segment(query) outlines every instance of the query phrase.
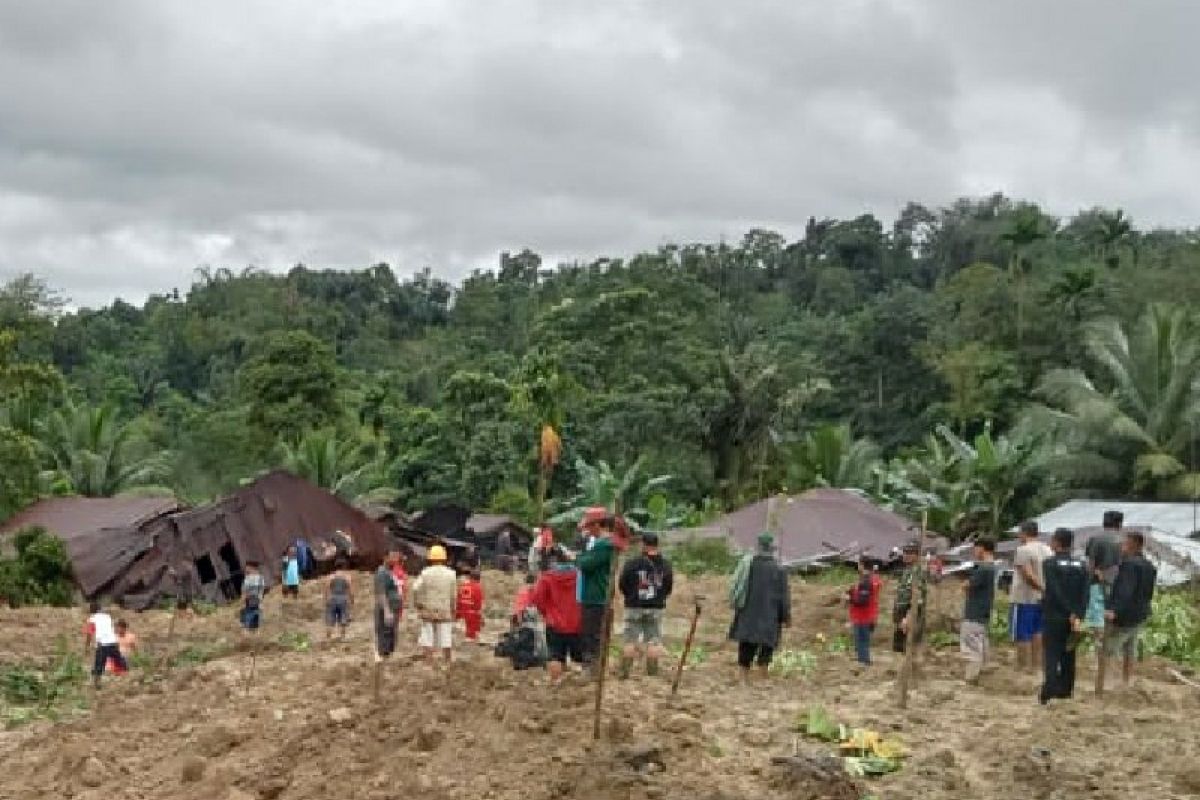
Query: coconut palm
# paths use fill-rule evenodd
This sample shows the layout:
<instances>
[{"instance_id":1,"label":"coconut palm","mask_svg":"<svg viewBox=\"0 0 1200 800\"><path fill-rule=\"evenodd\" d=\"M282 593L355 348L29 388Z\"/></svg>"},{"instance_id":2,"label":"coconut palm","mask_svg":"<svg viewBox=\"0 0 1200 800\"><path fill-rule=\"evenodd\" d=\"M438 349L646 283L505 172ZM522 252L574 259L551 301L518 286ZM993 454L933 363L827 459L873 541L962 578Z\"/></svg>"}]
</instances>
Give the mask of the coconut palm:
<instances>
[{"instance_id":1,"label":"coconut palm","mask_svg":"<svg viewBox=\"0 0 1200 800\"><path fill-rule=\"evenodd\" d=\"M166 453L148 454L134 435L133 428L120 419L113 405L94 407L68 403L63 407L51 413L42 427L40 441L53 466L49 477L63 490L80 495L96 497L110 496L133 488L152 486L166 476L168 469Z\"/></svg>"},{"instance_id":2,"label":"coconut palm","mask_svg":"<svg viewBox=\"0 0 1200 800\"><path fill-rule=\"evenodd\" d=\"M788 486L800 489L822 486L845 488L867 488L872 486L874 471L879 459L879 448L868 439L855 439L848 424L829 424L823 425L808 433L799 441L790 446L790 465L788 471Z\"/></svg>"},{"instance_id":3,"label":"coconut palm","mask_svg":"<svg viewBox=\"0 0 1200 800\"><path fill-rule=\"evenodd\" d=\"M1016 326L1018 346L1023 338L1023 320L1025 275L1030 267L1028 249L1038 241L1048 238L1051 232L1047 228L1046 219L1036 206L1021 206L1016 212L1007 229L1000 235L1000 239L1010 245L1011 251L1009 270L1016 292Z\"/></svg>"},{"instance_id":4,"label":"coconut palm","mask_svg":"<svg viewBox=\"0 0 1200 800\"><path fill-rule=\"evenodd\" d=\"M1075 369L1050 371L1037 389L1049 405L1033 409L1033 419L1058 434L1071 449L1071 478L1087 484L1124 483L1122 489L1166 498L1190 496L1188 488L1200 480L1187 460L1200 416L1200 334L1193 318L1183 309L1155 304L1128 328L1113 318L1098 321L1085 328L1085 346L1094 366L1087 372Z\"/></svg>"},{"instance_id":5,"label":"coconut palm","mask_svg":"<svg viewBox=\"0 0 1200 800\"><path fill-rule=\"evenodd\" d=\"M1100 211L1097 215L1097 227L1096 236L1104 263L1110 268L1115 269L1120 263L1120 253L1122 247L1131 244L1134 232L1131 219L1125 215L1123 210L1118 209L1114 212Z\"/></svg>"},{"instance_id":6,"label":"coconut palm","mask_svg":"<svg viewBox=\"0 0 1200 800\"><path fill-rule=\"evenodd\" d=\"M371 443L339 436L335 431L326 429L306 432L296 442L283 444L281 448L281 462L286 469L316 485L329 491L350 502L389 502L395 499L395 490L384 486L385 464L381 455Z\"/></svg>"}]
</instances>

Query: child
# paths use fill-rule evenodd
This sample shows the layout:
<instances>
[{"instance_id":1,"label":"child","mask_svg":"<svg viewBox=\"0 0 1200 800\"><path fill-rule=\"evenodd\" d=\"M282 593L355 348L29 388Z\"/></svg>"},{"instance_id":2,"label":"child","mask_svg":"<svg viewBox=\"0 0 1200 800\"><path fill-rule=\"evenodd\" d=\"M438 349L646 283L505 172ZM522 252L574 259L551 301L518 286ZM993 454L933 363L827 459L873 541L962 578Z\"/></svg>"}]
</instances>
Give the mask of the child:
<instances>
[{"instance_id":1,"label":"child","mask_svg":"<svg viewBox=\"0 0 1200 800\"><path fill-rule=\"evenodd\" d=\"M110 658L121 671L127 670L127 665L120 650L116 631L111 616L102 610L99 600L90 602L90 614L85 635L85 649L95 643L95 653L92 672L94 688L99 688L101 677Z\"/></svg>"},{"instance_id":2,"label":"child","mask_svg":"<svg viewBox=\"0 0 1200 800\"><path fill-rule=\"evenodd\" d=\"M353 604L350 575L345 571L346 565L346 560L344 556L338 556L335 562L335 572L331 574L325 586L327 638L331 638L335 627L339 629L340 638L344 639L350 618L350 614Z\"/></svg>"},{"instance_id":3,"label":"child","mask_svg":"<svg viewBox=\"0 0 1200 800\"><path fill-rule=\"evenodd\" d=\"M116 623L116 630L119 650L125 661L125 667L110 659L109 664L110 671L117 675L126 674L127 666L138 647L136 635L131 631L125 619L119 619Z\"/></svg>"},{"instance_id":4,"label":"child","mask_svg":"<svg viewBox=\"0 0 1200 800\"><path fill-rule=\"evenodd\" d=\"M301 579L299 561L296 546L289 546L283 560L283 598L291 597L298 600Z\"/></svg>"},{"instance_id":5,"label":"child","mask_svg":"<svg viewBox=\"0 0 1200 800\"><path fill-rule=\"evenodd\" d=\"M521 623L523 613L530 605L532 600L533 588L536 581L536 575L526 573L523 586L518 590L514 599L511 616L511 627L516 629Z\"/></svg>"},{"instance_id":6,"label":"child","mask_svg":"<svg viewBox=\"0 0 1200 800\"><path fill-rule=\"evenodd\" d=\"M254 561L248 561L246 565L246 573L242 586L243 605L239 618L243 629L248 632L258 631L261 620L261 604L265 589L265 582L260 572L258 563Z\"/></svg>"},{"instance_id":7,"label":"child","mask_svg":"<svg viewBox=\"0 0 1200 800\"><path fill-rule=\"evenodd\" d=\"M477 641L482 626L484 597L479 571L475 570L469 574L459 587L457 605L458 618L464 621L466 638L471 641Z\"/></svg>"}]
</instances>

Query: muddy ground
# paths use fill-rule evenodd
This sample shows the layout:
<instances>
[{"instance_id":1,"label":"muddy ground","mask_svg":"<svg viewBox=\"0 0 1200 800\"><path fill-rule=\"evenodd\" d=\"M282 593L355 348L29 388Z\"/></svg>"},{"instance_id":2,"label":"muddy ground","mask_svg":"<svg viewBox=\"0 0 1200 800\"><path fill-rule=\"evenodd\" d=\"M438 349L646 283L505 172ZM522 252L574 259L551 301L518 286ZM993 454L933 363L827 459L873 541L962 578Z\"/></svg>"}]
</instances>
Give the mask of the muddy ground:
<instances>
[{"instance_id":1,"label":"muddy ground","mask_svg":"<svg viewBox=\"0 0 1200 800\"><path fill-rule=\"evenodd\" d=\"M458 798L505 800L656 798L735 800L758 798L1004 798L1200 798L1200 691L1174 682L1163 663L1146 662L1135 686L1097 703L1091 695L1092 668L1082 668L1078 699L1046 709L1035 704L1037 677L1014 673L1011 650L1003 648L979 687L964 687L955 649L933 649L907 712L897 710L895 680L899 660L887 648L887 630L876 633L876 666L863 672L841 650L845 614L836 588L793 582L797 619L783 646L817 654L816 669L744 686L735 675L722 580L682 581L670 606L669 640L681 641L696 593L708 598L698 637L700 662L686 671L678 700L669 704L669 678L639 677L609 684L600 743L591 742L592 687L580 677L557 689L548 689L541 672L515 672L483 646L463 647L453 666L437 670L414 660L416 624L406 619L399 654L387 667L382 701L373 700L369 619L360 612L345 642L324 643L318 588L308 585L300 602L283 608L278 595L269 596L256 658L240 640L233 608L179 622L169 651L216 647L220 657L198 665L180 664L162 679L141 670L107 681L86 712L58 722L37 721L0 734L0 798L272 800ZM912 751L900 772L853 786L844 779L798 776L771 760L798 754L819 760L830 748L797 736L794 725L815 704L843 720L900 738ZM0 663L47 659L60 635L77 636L83 613L66 610L0 610ZM167 651L168 612L128 615L152 657ZM497 635L516 580L490 573L484 578L493 615L484 634ZM356 587L360 609L370 605L365 578ZM939 601L948 610L957 603L948 585ZM299 632L312 637L311 649L296 650Z\"/></svg>"}]
</instances>

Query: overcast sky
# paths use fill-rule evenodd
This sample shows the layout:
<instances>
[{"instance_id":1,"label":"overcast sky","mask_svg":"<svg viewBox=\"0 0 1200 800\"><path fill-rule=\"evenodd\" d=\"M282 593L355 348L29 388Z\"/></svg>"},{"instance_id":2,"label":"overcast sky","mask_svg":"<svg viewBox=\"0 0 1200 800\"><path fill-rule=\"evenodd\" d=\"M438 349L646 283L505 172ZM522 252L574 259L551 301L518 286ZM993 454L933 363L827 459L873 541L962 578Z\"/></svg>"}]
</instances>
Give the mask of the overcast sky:
<instances>
[{"instance_id":1,"label":"overcast sky","mask_svg":"<svg viewBox=\"0 0 1200 800\"><path fill-rule=\"evenodd\" d=\"M754 225L797 235L807 217L875 212L889 221L909 198L938 206L960 195L1002 190L1065 215L1094 204L1125 207L1140 225L1196 225L1200 220L1200 55L1200 4L1189 0L779 0L606 0L394 0L239 2L0 0L0 279L33 270L82 305L188 286L196 266L360 266L387 260L403 275L426 266L450 279L495 262L497 252L529 246L552 259L624 254L670 241L732 239Z\"/></svg>"}]
</instances>

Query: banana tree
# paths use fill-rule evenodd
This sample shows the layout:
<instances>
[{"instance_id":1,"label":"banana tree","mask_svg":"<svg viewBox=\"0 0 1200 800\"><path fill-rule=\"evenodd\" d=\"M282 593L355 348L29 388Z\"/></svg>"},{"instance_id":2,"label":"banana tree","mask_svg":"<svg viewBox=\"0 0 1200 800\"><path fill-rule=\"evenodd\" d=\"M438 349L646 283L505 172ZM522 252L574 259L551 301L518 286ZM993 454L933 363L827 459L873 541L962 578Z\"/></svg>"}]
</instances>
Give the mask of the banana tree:
<instances>
[{"instance_id":1,"label":"banana tree","mask_svg":"<svg viewBox=\"0 0 1200 800\"><path fill-rule=\"evenodd\" d=\"M575 470L579 477L577 493L565 504L561 511L548 521L553 525L579 522L587 508L601 506L616 514L620 514L640 521L650 519L651 513L644 504L659 489L669 484L673 479L671 475L643 476L644 457L640 457L626 470L621 473L602 459L593 465L578 458L575 463Z\"/></svg>"}]
</instances>

